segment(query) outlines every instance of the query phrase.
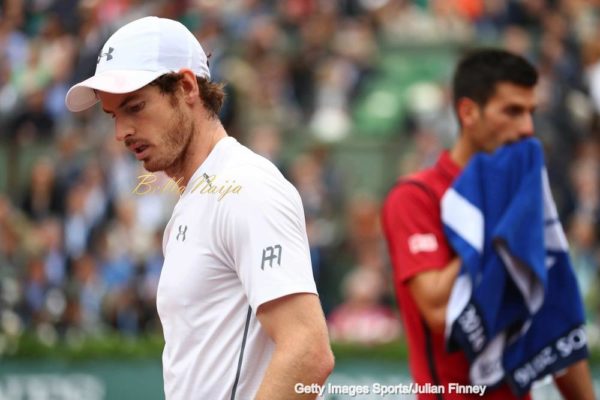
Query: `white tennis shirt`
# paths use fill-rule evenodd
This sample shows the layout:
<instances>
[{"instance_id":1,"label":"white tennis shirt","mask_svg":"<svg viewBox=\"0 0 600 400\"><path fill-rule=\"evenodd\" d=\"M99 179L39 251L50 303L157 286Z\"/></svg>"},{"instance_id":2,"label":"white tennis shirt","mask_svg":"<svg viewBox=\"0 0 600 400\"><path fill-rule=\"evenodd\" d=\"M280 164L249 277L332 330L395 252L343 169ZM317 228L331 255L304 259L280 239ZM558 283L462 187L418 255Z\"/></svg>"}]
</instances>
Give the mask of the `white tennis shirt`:
<instances>
[{"instance_id":1,"label":"white tennis shirt","mask_svg":"<svg viewBox=\"0 0 600 400\"><path fill-rule=\"evenodd\" d=\"M317 293L312 271L303 208L299 194L270 161L254 153L230 136L220 140L193 176L175 207L163 237L164 263L158 287L157 306L164 333L163 370L165 392L167 400L212 399L254 399L275 346L256 318L256 311L261 304L294 293Z\"/></svg>"}]
</instances>

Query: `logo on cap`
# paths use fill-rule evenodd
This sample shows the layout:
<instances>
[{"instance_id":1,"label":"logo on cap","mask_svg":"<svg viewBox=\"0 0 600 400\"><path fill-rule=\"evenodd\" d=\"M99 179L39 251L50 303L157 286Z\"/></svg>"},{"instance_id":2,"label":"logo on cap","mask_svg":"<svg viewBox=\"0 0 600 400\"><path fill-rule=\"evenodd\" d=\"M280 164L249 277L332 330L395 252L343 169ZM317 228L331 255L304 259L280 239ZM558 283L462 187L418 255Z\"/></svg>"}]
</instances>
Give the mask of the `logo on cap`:
<instances>
[{"instance_id":1,"label":"logo on cap","mask_svg":"<svg viewBox=\"0 0 600 400\"><path fill-rule=\"evenodd\" d=\"M113 47L109 47L108 50L108 52L102 53L98 56L97 64L99 64L102 57L106 57L106 61L109 61L113 59L112 52L113 54L114 49Z\"/></svg>"}]
</instances>

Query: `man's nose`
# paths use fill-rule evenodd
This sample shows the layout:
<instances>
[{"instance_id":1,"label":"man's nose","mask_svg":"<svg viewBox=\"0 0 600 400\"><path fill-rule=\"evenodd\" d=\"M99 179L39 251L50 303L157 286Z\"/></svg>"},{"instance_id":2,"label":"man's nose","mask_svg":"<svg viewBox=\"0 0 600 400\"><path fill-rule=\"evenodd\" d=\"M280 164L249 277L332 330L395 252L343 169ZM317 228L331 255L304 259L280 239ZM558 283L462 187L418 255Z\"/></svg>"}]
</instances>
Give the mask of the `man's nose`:
<instances>
[{"instance_id":1,"label":"man's nose","mask_svg":"<svg viewBox=\"0 0 600 400\"><path fill-rule=\"evenodd\" d=\"M116 117L115 120L115 137L117 141L122 141L128 136L132 134L133 134L133 128L132 126L128 124L123 120Z\"/></svg>"},{"instance_id":2,"label":"man's nose","mask_svg":"<svg viewBox=\"0 0 600 400\"><path fill-rule=\"evenodd\" d=\"M526 114L523 119L522 124L520 128L520 136L523 137L528 137L533 135L534 133L534 127L533 116L530 114Z\"/></svg>"}]
</instances>

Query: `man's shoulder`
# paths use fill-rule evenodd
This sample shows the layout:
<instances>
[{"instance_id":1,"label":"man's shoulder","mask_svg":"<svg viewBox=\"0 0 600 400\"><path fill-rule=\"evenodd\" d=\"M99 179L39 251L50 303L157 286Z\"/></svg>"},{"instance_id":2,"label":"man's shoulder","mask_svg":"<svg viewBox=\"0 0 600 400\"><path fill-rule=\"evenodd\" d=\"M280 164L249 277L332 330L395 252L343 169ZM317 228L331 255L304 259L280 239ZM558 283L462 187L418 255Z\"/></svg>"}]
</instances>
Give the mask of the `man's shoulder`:
<instances>
[{"instance_id":1,"label":"man's shoulder","mask_svg":"<svg viewBox=\"0 0 600 400\"><path fill-rule=\"evenodd\" d=\"M395 186L399 186L403 184L408 185L418 186L433 187L437 186L443 181L443 176L435 165L427 168L417 171L400 178L397 182Z\"/></svg>"},{"instance_id":2,"label":"man's shoulder","mask_svg":"<svg viewBox=\"0 0 600 400\"><path fill-rule=\"evenodd\" d=\"M432 166L400 177L389 191L386 197L387 202L410 197L425 195L437 201L442 197L438 195L441 187L445 185L442 174L440 172L435 166Z\"/></svg>"},{"instance_id":3,"label":"man's shoulder","mask_svg":"<svg viewBox=\"0 0 600 400\"><path fill-rule=\"evenodd\" d=\"M226 208L230 206L240 210L250 207L257 207L264 210L277 206L276 208L284 204L294 204L294 209L301 208L301 201L297 189L288 181L271 161L253 152L245 146L241 146L221 170L219 174L223 180L238 187L238 201L222 205Z\"/></svg>"},{"instance_id":4,"label":"man's shoulder","mask_svg":"<svg viewBox=\"0 0 600 400\"><path fill-rule=\"evenodd\" d=\"M234 173L245 178L259 181L271 178L278 179L285 179L276 166L268 159L256 153L249 148L240 143L229 153L227 162L223 166L224 173Z\"/></svg>"}]
</instances>

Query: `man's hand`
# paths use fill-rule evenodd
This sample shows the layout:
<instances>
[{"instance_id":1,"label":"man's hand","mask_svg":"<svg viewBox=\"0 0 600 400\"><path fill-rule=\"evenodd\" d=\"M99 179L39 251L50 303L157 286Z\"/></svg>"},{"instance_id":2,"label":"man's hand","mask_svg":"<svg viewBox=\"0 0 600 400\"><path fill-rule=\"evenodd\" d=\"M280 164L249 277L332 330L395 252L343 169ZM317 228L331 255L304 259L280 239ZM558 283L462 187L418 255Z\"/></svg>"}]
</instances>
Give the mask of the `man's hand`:
<instances>
[{"instance_id":1,"label":"man's hand","mask_svg":"<svg viewBox=\"0 0 600 400\"><path fill-rule=\"evenodd\" d=\"M316 394L302 395L295 392L294 388L296 384L301 383L305 385L323 384L333 369L334 361L329 342L327 328L319 300L316 295L307 293L300 293L290 295L265 303L258 308L257 317L263 328L275 343L275 350L255 399L272 400L298 398L315 398Z\"/></svg>"},{"instance_id":2,"label":"man's hand","mask_svg":"<svg viewBox=\"0 0 600 400\"><path fill-rule=\"evenodd\" d=\"M447 266L442 269L436 269L420 273L409 280L408 287L415 302L426 323L433 332L444 332L445 326L447 305L449 300L451 291L460 269L461 261L457 256Z\"/></svg>"}]
</instances>

